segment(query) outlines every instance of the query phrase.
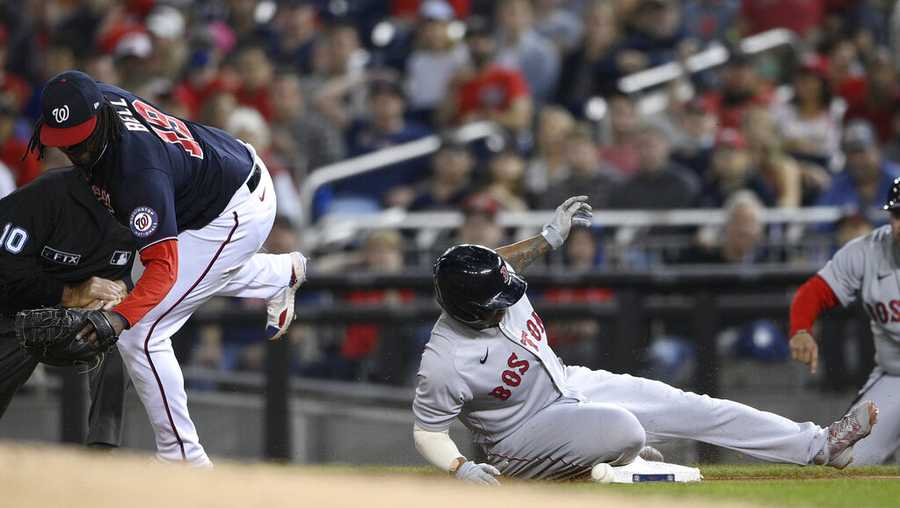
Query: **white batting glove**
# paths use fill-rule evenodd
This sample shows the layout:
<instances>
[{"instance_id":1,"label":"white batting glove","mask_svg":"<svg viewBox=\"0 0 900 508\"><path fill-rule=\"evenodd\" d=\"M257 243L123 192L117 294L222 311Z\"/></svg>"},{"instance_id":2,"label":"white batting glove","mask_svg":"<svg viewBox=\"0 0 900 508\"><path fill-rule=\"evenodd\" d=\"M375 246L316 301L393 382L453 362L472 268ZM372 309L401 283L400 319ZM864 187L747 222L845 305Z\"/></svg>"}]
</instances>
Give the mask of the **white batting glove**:
<instances>
[{"instance_id":1,"label":"white batting glove","mask_svg":"<svg viewBox=\"0 0 900 508\"><path fill-rule=\"evenodd\" d=\"M479 464L471 461L467 461L458 468L455 474L455 478L471 483L485 485L499 485L499 481L495 478L500 475L500 471L491 465L483 463Z\"/></svg>"},{"instance_id":2,"label":"white batting glove","mask_svg":"<svg viewBox=\"0 0 900 508\"><path fill-rule=\"evenodd\" d=\"M555 214L553 220L548 224L543 227L541 234L551 246L553 249L557 249L564 243L568 236L573 225L590 227L592 223L592 208L587 202L588 196L583 195L579 196L574 196L569 198L556 208Z\"/></svg>"}]
</instances>

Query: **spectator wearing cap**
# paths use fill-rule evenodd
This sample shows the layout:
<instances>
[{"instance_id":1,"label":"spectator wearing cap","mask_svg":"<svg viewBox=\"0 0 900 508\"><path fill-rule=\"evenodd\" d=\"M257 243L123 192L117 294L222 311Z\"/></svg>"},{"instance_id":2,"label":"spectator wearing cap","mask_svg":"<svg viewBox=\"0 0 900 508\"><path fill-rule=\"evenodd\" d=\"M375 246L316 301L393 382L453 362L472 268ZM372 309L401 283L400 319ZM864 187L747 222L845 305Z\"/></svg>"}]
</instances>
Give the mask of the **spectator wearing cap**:
<instances>
[{"instance_id":1,"label":"spectator wearing cap","mask_svg":"<svg viewBox=\"0 0 900 508\"><path fill-rule=\"evenodd\" d=\"M793 79L793 97L789 100L774 106L774 117L778 133L783 140L784 148L791 154L804 159L810 159L826 167L830 167L833 159L839 152L841 132L841 117L832 108L832 96L828 81L813 61L804 63L797 71Z\"/></svg>"},{"instance_id":2,"label":"spectator wearing cap","mask_svg":"<svg viewBox=\"0 0 900 508\"><path fill-rule=\"evenodd\" d=\"M630 29L623 43L623 47L640 53L646 57L646 66L655 66L674 60L680 56L688 56L696 47L695 42L689 38L684 30L681 18L680 3L672 0L640 0L631 16Z\"/></svg>"},{"instance_id":3,"label":"spectator wearing cap","mask_svg":"<svg viewBox=\"0 0 900 508\"><path fill-rule=\"evenodd\" d=\"M496 19L498 26L498 45L496 59L499 64L518 69L523 73L535 102L543 102L551 97L556 88L560 70L560 50L551 42L533 29L534 17L530 0L500 0L497 4Z\"/></svg>"},{"instance_id":4,"label":"spectator wearing cap","mask_svg":"<svg viewBox=\"0 0 900 508\"><path fill-rule=\"evenodd\" d=\"M659 127L651 124L644 124L638 131L637 141L641 147L638 171L613 190L610 207L620 209L662 209L687 208L695 205L699 189L699 183L690 170L673 162L670 157L671 145L666 133Z\"/></svg>"},{"instance_id":5,"label":"spectator wearing cap","mask_svg":"<svg viewBox=\"0 0 900 508\"><path fill-rule=\"evenodd\" d=\"M740 128L744 115L748 109L755 107L768 107L772 101L773 91L771 87L758 73L750 57L738 50L734 50L721 73L721 85L719 89L708 92L705 96L717 113L719 125L724 128Z\"/></svg>"},{"instance_id":6,"label":"spectator wearing cap","mask_svg":"<svg viewBox=\"0 0 900 508\"><path fill-rule=\"evenodd\" d=\"M246 107L238 107L228 116L224 129L235 137L252 145L269 170L277 199L279 213L294 220L300 220L302 213L302 208L297 187L293 180L290 170L279 160L273 157L271 146L271 133L268 125L260 112L252 108Z\"/></svg>"},{"instance_id":7,"label":"spectator wearing cap","mask_svg":"<svg viewBox=\"0 0 900 508\"><path fill-rule=\"evenodd\" d=\"M449 29L450 23L454 18L454 11L448 3L442 0L429 0L422 3L419 12L419 18L414 49L407 60L405 86L408 97L411 114L421 122L431 124L434 120L433 115L443 99L447 96L451 81L456 74L468 64L468 53L466 47L451 36Z\"/></svg>"},{"instance_id":8,"label":"spectator wearing cap","mask_svg":"<svg viewBox=\"0 0 900 508\"><path fill-rule=\"evenodd\" d=\"M467 25L466 42L470 57L471 65L458 73L454 78L450 93L442 104L439 113L439 118L446 123L463 123L476 120L492 120L516 134L530 127L533 105L528 85L522 73L518 70L497 65L494 60L497 45L486 21L482 18L470 18Z\"/></svg>"},{"instance_id":9,"label":"spectator wearing cap","mask_svg":"<svg viewBox=\"0 0 900 508\"><path fill-rule=\"evenodd\" d=\"M307 74L312 72L312 62L313 50L316 38L319 34L318 19L318 10L314 2L305 0L292 0L281 5L274 20L273 27L278 36L274 41L272 56L275 63L281 67L286 67L297 73Z\"/></svg>"},{"instance_id":10,"label":"spectator wearing cap","mask_svg":"<svg viewBox=\"0 0 900 508\"><path fill-rule=\"evenodd\" d=\"M446 141L431 159L432 173L430 178L418 186L418 191L408 209L412 211L439 210L457 210L471 190L471 176L474 165L474 160L466 145Z\"/></svg>"},{"instance_id":11,"label":"spectator wearing cap","mask_svg":"<svg viewBox=\"0 0 900 508\"><path fill-rule=\"evenodd\" d=\"M182 78L173 89L173 94L188 110L190 119L198 120L209 99L217 93L230 91L237 87L237 83L220 73L220 54L210 45L202 45L194 48L188 56Z\"/></svg>"},{"instance_id":12,"label":"spectator wearing cap","mask_svg":"<svg viewBox=\"0 0 900 508\"><path fill-rule=\"evenodd\" d=\"M566 158L566 165L554 178L546 191L536 194L535 200L539 208L552 209L571 195L588 195L593 206L602 209L609 206L613 190L618 182L617 172L602 163L598 155L594 141L589 129L583 125L573 130L562 143Z\"/></svg>"},{"instance_id":13,"label":"spectator wearing cap","mask_svg":"<svg viewBox=\"0 0 900 508\"><path fill-rule=\"evenodd\" d=\"M622 38L613 3L605 0L591 0L585 4L583 15L585 20L584 34L580 42L567 53L563 59L559 81L555 94L555 101L566 106L572 113L580 117L584 115L584 108L589 99L595 96L606 95L617 90L617 80L630 69L637 70L635 67L621 64L637 61L640 68L644 64L642 55L621 49Z\"/></svg>"},{"instance_id":14,"label":"spectator wearing cap","mask_svg":"<svg viewBox=\"0 0 900 508\"><path fill-rule=\"evenodd\" d=\"M672 156L674 161L690 169L697 175L702 177L709 166L711 155L715 145L717 130L717 118L709 102L701 97L695 97L683 105L680 110L675 112L675 117L674 121L680 129L676 129L676 133L681 134L674 142L675 147Z\"/></svg>"},{"instance_id":15,"label":"spectator wearing cap","mask_svg":"<svg viewBox=\"0 0 900 508\"><path fill-rule=\"evenodd\" d=\"M369 116L354 120L347 135L348 155L353 156L361 155L392 146L415 140L430 134L429 128L405 118L406 104L401 84L390 80L376 80L370 85L368 94ZM369 200L377 207L383 205L389 207L398 206L406 208L414 197L413 185L424 179L423 162L420 158L392 165L379 171L344 180L335 186L336 194Z\"/></svg>"},{"instance_id":16,"label":"spectator wearing cap","mask_svg":"<svg viewBox=\"0 0 900 508\"><path fill-rule=\"evenodd\" d=\"M846 164L844 170L835 175L829 188L819 198L816 204L822 206L854 207L864 211L881 207L886 200L891 185L894 179L900 176L900 167L882 158L876 134L871 125L864 121L856 120L851 122L845 127L842 148L846 158ZM884 220L879 213L880 221Z\"/></svg>"},{"instance_id":17,"label":"spectator wearing cap","mask_svg":"<svg viewBox=\"0 0 900 508\"><path fill-rule=\"evenodd\" d=\"M481 245L491 248L498 248L505 240L505 234L503 229L497 221L497 216L500 206L490 195L479 193L471 196L465 200L462 207L463 215L463 221L458 231L456 240L451 244L474 244Z\"/></svg>"},{"instance_id":18,"label":"spectator wearing cap","mask_svg":"<svg viewBox=\"0 0 900 508\"><path fill-rule=\"evenodd\" d=\"M146 19L147 33L152 43L152 65L155 77L171 82L179 78L183 67L189 55L188 39L185 35L186 22L184 15L179 9L169 5L156 5Z\"/></svg>"},{"instance_id":19,"label":"spectator wearing cap","mask_svg":"<svg viewBox=\"0 0 900 508\"><path fill-rule=\"evenodd\" d=\"M742 190L750 190L764 203L768 206L774 205L774 198L763 180L753 166L753 162L746 139L740 130L725 128L718 133L715 146L710 161L710 166L705 173L703 186L698 203L702 207L722 208L732 195Z\"/></svg>"},{"instance_id":20,"label":"spectator wearing cap","mask_svg":"<svg viewBox=\"0 0 900 508\"><path fill-rule=\"evenodd\" d=\"M619 93L607 98L608 112L606 119L606 127L599 150L600 157L624 176L637 172L641 164L640 159L641 146L638 137L640 126L640 121L634 101L630 96Z\"/></svg>"}]
</instances>

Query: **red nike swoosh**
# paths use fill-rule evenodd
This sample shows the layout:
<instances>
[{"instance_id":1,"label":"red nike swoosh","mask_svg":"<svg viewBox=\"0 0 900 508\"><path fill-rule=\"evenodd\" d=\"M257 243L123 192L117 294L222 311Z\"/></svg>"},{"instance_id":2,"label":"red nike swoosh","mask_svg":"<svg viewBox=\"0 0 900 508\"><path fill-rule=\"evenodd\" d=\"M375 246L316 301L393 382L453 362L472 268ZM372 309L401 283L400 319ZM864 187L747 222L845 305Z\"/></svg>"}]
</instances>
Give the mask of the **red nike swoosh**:
<instances>
[{"instance_id":1,"label":"red nike swoosh","mask_svg":"<svg viewBox=\"0 0 900 508\"><path fill-rule=\"evenodd\" d=\"M259 199L261 202L264 201L265 195L267 189L264 189L259 197Z\"/></svg>"}]
</instances>

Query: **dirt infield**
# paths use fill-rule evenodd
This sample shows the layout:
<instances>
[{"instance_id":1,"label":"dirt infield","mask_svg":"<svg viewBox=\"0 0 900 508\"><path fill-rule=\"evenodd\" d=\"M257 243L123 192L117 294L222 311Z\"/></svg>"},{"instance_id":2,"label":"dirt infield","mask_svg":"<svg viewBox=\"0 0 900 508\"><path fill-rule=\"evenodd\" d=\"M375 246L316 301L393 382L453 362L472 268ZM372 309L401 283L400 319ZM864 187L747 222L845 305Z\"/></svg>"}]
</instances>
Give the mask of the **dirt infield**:
<instances>
[{"instance_id":1,"label":"dirt infield","mask_svg":"<svg viewBox=\"0 0 900 508\"><path fill-rule=\"evenodd\" d=\"M467 486L450 479L396 475L380 476L322 472L313 468L219 463L214 471L198 471L179 466L161 465L144 456L97 456L80 450L49 447L31 447L8 444L0 446L0 490L4 506L14 507L95 508L168 508L187 505L193 508L252 507L417 508L443 508L513 506L520 508L578 508L582 507L675 508L738 507L747 505L691 500L648 499L603 492L602 487L574 492L559 485L508 485L498 488L483 488Z\"/></svg>"}]
</instances>

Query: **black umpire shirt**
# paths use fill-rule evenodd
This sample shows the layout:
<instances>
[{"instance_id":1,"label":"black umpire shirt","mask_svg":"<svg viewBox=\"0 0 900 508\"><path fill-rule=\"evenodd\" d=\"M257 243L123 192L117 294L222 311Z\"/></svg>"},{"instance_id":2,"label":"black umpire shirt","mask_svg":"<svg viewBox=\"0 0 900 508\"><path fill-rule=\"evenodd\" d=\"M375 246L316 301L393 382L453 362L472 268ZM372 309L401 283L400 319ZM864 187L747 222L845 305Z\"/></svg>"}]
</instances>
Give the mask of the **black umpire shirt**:
<instances>
[{"instance_id":1,"label":"black umpire shirt","mask_svg":"<svg viewBox=\"0 0 900 508\"><path fill-rule=\"evenodd\" d=\"M60 304L64 285L79 283L93 276L114 280L124 280L130 286L130 274L134 256L135 243L130 231L118 223L115 218L95 197L80 172L72 167L47 172L34 181L0 200L0 315L9 316L20 310Z\"/></svg>"}]
</instances>

